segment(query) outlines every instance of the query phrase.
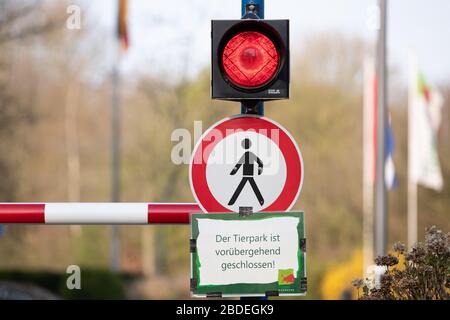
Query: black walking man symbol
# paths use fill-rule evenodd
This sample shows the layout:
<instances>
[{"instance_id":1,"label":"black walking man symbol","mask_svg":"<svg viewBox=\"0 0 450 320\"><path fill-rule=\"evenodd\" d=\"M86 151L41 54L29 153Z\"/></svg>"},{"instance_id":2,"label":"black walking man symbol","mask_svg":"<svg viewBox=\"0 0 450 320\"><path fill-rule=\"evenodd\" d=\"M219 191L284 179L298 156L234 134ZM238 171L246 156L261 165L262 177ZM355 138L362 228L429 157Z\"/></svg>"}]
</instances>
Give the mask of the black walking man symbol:
<instances>
[{"instance_id":1,"label":"black walking man symbol","mask_svg":"<svg viewBox=\"0 0 450 320\"><path fill-rule=\"evenodd\" d=\"M258 175L261 175L263 171L263 163L255 154L250 151L246 151L242 156L229 175L234 175L237 173L241 166L243 166L243 177L236 190L232 196L228 204L230 206L234 204L242 191L248 180L261 206L264 204L264 199L253 178L254 174L254 162L257 162L258 166ZM242 147L247 150L251 147L251 141L247 138L242 141Z\"/></svg>"}]
</instances>

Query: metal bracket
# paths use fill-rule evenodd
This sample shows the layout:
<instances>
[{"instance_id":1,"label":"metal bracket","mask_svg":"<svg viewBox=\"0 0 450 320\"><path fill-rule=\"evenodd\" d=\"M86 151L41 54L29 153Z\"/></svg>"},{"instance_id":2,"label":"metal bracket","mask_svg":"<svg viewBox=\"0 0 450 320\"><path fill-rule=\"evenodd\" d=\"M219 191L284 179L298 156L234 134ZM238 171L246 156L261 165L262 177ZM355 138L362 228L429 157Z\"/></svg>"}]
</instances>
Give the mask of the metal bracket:
<instances>
[{"instance_id":1,"label":"metal bracket","mask_svg":"<svg viewBox=\"0 0 450 320\"><path fill-rule=\"evenodd\" d=\"M212 293L207 293L206 296L208 298L220 298L222 297L222 293L220 292L210 292Z\"/></svg>"},{"instance_id":2,"label":"metal bracket","mask_svg":"<svg viewBox=\"0 0 450 320\"><path fill-rule=\"evenodd\" d=\"M254 3L247 3L245 7L245 15L241 18L244 19L260 19L259 14L259 5Z\"/></svg>"},{"instance_id":3,"label":"metal bracket","mask_svg":"<svg viewBox=\"0 0 450 320\"><path fill-rule=\"evenodd\" d=\"M196 239L190 239L190 253L195 253L196 251Z\"/></svg>"},{"instance_id":4,"label":"metal bracket","mask_svg":"<svg viewBox=\"0 0 450 320\"><path fill-rule=\"evenodd\" d=\"M255 212L253 212L253 207L239 207L239 215L242 217L246 217L251 215Z\"/></svg>"},{"instance_id":5,"label":"metal bracket","mask_svg":"<svg viewBox=\"0 0 450 320\"><path fill-rule=\"evenodd\" d=\"M195 278L191 278L190 281L190 287L191 291L193 291L197 288L198 282L199 281Z\"/></svg>"},{"instance_id":6,"label":"metal bracket","mask_svg":"<svg viewBox=\"0 0 450 320\"><path fill-rule=\"evenodd\" d=\"M265 294L266 297L275 296L279 296L279 291L266 291Z\"/></svg>"},{"instance_id":7,"label":"metal bracket","mask_svg":"<svg viewBox=\"0 0 450 320\"><path fill-rule=\"evenodd\" d=\"M307 279L308 278L304 277L300 279L300 288L305 291L307 290Z\"/></svg>"},{"instance_id":8,"label":"metal bracket","mask_svg":"<svg viewBox=\"0 0 450 320\"><path fill-rule=\"evenodd\" d=\"M299 246L301 251L304 252L306 252L306 238L301 238L299 242Z\"/></svg>"},{"instance_id":9,"label":"metal bracket","mask_svg":"<svg viewBox=\"0 0 450 320\"><path fill-rule=\"evenodd\" d=\"M260 115L262 115L261 112L263 113L263 104L261 101L257 100L251 101L253 100L245 100L241 102L241 114Z\"/></svg>"}]
</instances>

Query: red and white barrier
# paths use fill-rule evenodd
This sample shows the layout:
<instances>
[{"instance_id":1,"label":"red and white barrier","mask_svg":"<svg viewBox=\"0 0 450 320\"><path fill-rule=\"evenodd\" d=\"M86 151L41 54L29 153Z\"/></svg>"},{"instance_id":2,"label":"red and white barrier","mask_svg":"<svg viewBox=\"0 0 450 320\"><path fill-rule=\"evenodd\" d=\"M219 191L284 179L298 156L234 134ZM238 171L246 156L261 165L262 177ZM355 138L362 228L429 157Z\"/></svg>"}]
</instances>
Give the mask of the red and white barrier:
<instances>
[{"instance_id":1,"label":"red and white barrier","mask_svg":"<svg viewBox=\"0 0 450 320\"><path fill-rule=\"evenodd\" d=\"M190 214L203 212L196 203L0 203L0 224L81 224L190 224Z\"/></svg>"}]
</instances>

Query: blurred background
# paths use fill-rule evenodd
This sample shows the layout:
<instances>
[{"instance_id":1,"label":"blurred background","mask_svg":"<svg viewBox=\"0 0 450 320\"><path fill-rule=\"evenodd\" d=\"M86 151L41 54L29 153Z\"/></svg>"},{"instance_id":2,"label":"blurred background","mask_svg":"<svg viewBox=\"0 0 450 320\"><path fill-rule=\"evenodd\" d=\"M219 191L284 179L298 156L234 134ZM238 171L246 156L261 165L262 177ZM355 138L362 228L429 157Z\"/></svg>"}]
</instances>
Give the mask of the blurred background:
<instances>
[{"instance_id":1,"label":"blurred background","mask_svg":"<svg viewBox=\"0 0 450 320\"><path fill-rule=\"evenodd\" d=\"M222 118L240 112L239 103L210 100L210 19L240 19L241 0L203 1L128 1L126 37L117 35L118 1L0 0L0 202L111 202L111 102L114 88L120 88L121 145L121 202L194 202L188 180L188 165L176 165L171 162L171 132L179 127L193 131L194 120L201 120L205 129ZM355 297L350 281L363 274L363 138L364 62L375 55L376 30L373 26L375 0L306 1L290 0L266 0L266 18L286 18L291 20L291 98L285 101L266 103L266 115L280 123L292 133L301 148L306 168L303 190L294 208L305 211L308 243L308 299L337 299ZM0 290L0 297L13 291L55 298L189 298L189 226L120 226L120 266L118 271L111 270L111 226L38 226L8 225L0 227ZM388 192L388 244L407 240L407 168L409 56L413 53L428 85L442 96L441 124L436 132L439 159L444 185L438 190L418 186L418 221L419 239L423 238L425 228L434 225L446 232L450 226L450 37L450 2L443 0L397 0L388 2L388 103L395 146L393 156L397 185ZM80 265L83 290L67 290L65 283L68 265ZM114 81L114 72L120 73L120 83Z\"/></svg>"}]
</instances>

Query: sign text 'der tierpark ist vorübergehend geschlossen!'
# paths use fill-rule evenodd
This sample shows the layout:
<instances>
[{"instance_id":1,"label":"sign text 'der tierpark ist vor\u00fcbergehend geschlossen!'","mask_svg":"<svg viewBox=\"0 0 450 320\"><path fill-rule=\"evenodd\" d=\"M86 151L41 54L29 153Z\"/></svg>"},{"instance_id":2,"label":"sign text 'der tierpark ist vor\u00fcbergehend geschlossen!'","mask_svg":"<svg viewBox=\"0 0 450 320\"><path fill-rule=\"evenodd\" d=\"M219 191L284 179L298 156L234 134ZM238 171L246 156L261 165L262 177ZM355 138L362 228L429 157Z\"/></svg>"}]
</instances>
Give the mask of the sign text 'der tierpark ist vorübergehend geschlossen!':
<instances>
[{"instance_id":1,"label":"sign text 'der tierpark ist vor\u00fcbergehend geschlossen!'","mask_svg":"<svg viewBox=\"0 0 450 320\"><path fill-rule=\"evenodd\" d=\"M192 237L191 244L192 270L191 289L194 296L237 296L300 295L306 293L304 229L303 212L292 212L272 213L266 212L248 216L230 213L224 214L193 214L192 219Z\"/></svg>"}]
</instances>

